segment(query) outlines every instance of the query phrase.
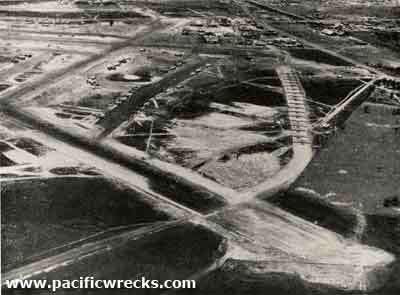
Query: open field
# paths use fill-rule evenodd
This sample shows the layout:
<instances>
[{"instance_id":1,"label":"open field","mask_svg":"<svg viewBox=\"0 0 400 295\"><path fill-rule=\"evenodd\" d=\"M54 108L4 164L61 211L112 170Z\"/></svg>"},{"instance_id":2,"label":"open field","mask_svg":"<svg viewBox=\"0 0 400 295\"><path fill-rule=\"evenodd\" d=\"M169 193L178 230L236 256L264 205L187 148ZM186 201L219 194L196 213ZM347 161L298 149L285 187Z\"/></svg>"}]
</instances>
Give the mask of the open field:
<instances>
[{"instance_id":1,"label":"open field","mask_svg":"<svg viewBox=\"0 0 400 295\"><path fill-rule=\"evenodd\" d=\"M56 0L0 0L0 158L2 290L7 294L50 294L48 290L7 289L6 279L75 279L81 277L100 279L175 279L196 280L198 288L189 290L139 289L114 289L111 294L299 294L332 295L343 294L399 295L400 227L400 56L398 51L400 31L400 4L398 0L283 1L271 0ZM74 290L58 289L61 294L110 294L106 289Z\"/></svg>"},{"instance_id":2,"label":"open field","mask_svg":"<svg viewBox=\"0 0 400 295\"><path fill-rule=\"evenodd\" d=\"M166 220L166 216L140 201L138 197L134 192L101 178L71 177L60 177L46 180L35 179L5 182L2 186L2 243L3 263L2 267L6 270L26 262L42 253L75 241L87 238L97 233L102 233L138 227L142 224ZM66 195L60 195L59 191L63 191Z\"/></svg>"},{"instance_id":3,"label":"open field","mask_svg":"<svg viewBox=\"0 0 400 295\"><path fill-rule=\"evenodd\" d=\"M382 116L382 109L378 107L372 108L371 113L364 113L362 108L351 117L344 130L340 130L331 140L328 146L321 150L296 185L313 189L323 195L330 193L329 201L334 202L342 202L367 212L372 213L382 208L384 199L399 194L399 189L396 182L400 175L400 164L392 159L397 158L400 152L399 147L399 139L394 130L390 126L396 124L398 117L390 114Z\"/></svg>"}]
</instances>

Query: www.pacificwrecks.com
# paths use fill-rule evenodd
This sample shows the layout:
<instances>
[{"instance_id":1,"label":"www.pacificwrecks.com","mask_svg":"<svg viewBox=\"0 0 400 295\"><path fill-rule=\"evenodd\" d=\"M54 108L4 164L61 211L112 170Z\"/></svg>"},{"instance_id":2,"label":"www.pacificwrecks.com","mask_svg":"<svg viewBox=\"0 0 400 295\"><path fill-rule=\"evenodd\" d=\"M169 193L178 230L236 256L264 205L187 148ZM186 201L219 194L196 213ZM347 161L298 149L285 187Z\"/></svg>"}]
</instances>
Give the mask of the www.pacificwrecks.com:
<instances>
[{"instance_id":1,"label":"www.pacificwrecks.com","mask_svg":"<svg viewBox=\"0 0 400 295\"><path fill-rule=\"evenodd\" d=\"M80 277L79 279L71 280L23 280L19 279L11 280L6 280L4 286L9 289L49 289L54 292L60 289L196 289L196 280L167 280L163 281L146 279L144 276L139 279L131 280L100 280L93 277Z\"/></svg>"}]
</instances>

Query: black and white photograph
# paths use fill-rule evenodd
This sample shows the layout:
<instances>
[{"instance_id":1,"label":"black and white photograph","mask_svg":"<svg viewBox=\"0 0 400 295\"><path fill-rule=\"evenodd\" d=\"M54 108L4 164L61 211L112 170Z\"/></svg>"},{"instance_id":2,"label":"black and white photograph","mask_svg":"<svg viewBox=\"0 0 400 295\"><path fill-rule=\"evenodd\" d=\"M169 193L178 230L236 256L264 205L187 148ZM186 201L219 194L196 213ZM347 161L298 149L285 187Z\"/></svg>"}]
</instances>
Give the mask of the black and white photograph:
<instances>
[{"instance_id":1,"label":"black and white photograph","mask_svg":"<svg viewBox=\"0 0 400 295\"><path fill-rule=\"evenodd\" d=\"M1 294L12 295L391 295L400 295L400 0L0 0L0 138Z\"/></svg>"}]
</instances>

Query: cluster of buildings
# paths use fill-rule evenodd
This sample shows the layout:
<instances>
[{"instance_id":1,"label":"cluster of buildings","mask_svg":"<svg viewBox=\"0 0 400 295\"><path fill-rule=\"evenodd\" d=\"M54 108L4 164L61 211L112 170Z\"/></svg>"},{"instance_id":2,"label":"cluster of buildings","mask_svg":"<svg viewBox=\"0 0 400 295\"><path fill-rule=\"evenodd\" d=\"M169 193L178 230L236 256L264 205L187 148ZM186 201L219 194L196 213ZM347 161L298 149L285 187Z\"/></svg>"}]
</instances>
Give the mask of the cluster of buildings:
<instances>
[{"instance_id":1,"label":"cluster of buildings","mask_svg":"<svg viewBox=\"0 0 400 295\"><path fill-rule=\"evenodd\" d=\"M73 2L75 5L92 6L117 6L118 4L116 1L112 0L76 0Z\"/></svg>"},{"instance_id":2,"label":"cluster of buildings","mask_svg":"<svg viewBox=\"0 0 400 295\"><path fill-rule=\"evenodd\" d=\"M352 30L365 31L395 31L399 32L400 30L400 20L387 19L387 20L382 19L373 17L366 17L368 18L364 18L361 22L355 22L348 25Z\"/></svg>"},{"instance_id":3,"label":"cluster of buildings","mask_svg":"<svg viewBox=\"0 0 400 295\"><path fill-rule=\"evenodd\" d=\"M312 23L319 27L322 34L330 36L345 36L349 35L353 31L367 31L372 32L377 31L396 32L400 32L400 25L399 21L384 21L377 19L371 19L364 22L359 22L345 23L339 22L329 25L325 23L317 22Z\"/></svg>"},{"instance_id":4,"label":"cluster of buildings","mask_svg":"<svg viewBox=\"0 0 400 295\"><path fill-rule=\"evenodd\" d=\"M189 26L183 28L182 35L196 35L201 36L204 42L210 44L217 44L223 42L225 37L230 38L235 35L227 30L218 30L219 27L231 27L232 22L229 18L223 17L217 18L209 18L205 21L201 20L192 21Z\"/></svg>"},{"instance_id":5,"label":"cluster of buildings","mask_svg":"<svg viewBox=\"0 0 400 295\"><path fill-rule=\"evenodd\" d=\"M301 42L294 38L286 37L274 37L276 38L269 39L266 43L269 45L273 45L278 47L291 48L300 48L305 46L301 43Z\"/></svg>"},{"instance_id":6,"label":"cluster of buildings","mask_svg":"<svg viewBox=\"0 0 400 295\"><path fill-rule=\"evenodd\" d=\"M398 91L400 91L400 80L398 80L387 78L383 78L377 82L377 85L380 86L384 87L387 89Z\"/></svg>"},{"instance_id":7,"label":"cluster of buildings","mask_svg":"<svg viewBox=\"0 0 400 295\"><path fill-rule=\"evenodd\" d=\"M338 23L326 28L322 29L321 32L323 35L332 36L344 36L348 34L343 25L344 24Z\"/></svg>"},{"instance_id":8,"label":"cluster of buildings","mask_svg":"<svg viewBox=\"0 0 400 295\"><path fill-rule=\"evenodd\" d=\"M253 21L249 19L232 19L225 17L216 17L214 18L208 18L206 21L200 20L193 21L189 26L183 28L182 35L193 35L200 36L204 43L209 44L236 43L240 45L257 46L266 46L265 42L260 41L262 35L270 36L277 35L277 32L271 29L267 29Z\"/></svg>"}]
</instances>

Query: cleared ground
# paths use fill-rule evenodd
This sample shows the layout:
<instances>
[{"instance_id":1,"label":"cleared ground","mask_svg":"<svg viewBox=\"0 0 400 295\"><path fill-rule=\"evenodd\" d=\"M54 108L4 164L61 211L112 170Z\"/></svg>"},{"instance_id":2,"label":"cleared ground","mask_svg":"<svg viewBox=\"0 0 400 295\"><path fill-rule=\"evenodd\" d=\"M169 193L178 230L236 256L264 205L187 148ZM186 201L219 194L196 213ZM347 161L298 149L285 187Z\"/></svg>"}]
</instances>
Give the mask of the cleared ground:
<instances>
[{"instance_id":1,"label":"cleared ground","mask_svg":"<svg viewBox=\"0 0 400 295\"><path fill-rule=\"evenodd\" d=\"M395 116L379 107L371 107L370 113L365 113L362 108L356 111L348 121L344 130L338 130L337 134L333 136L328 145L319 152L296 185L310 188L324 195L330 193L329 200L333 202L342 202L367 212L375 212L383 207L383 199L399 195L398 179L400 178L400 162L395 160L400 157L400 138L398 133L391 127L398 124L399 117Z\"/></svg>"},{"instance_id":2,"label":"cleared ground","mask_svg":"<svg viewBox=\"0 0 400 295\"><path fill-rule=\"evenodd\" d=\"M397 195L399 144L394 126L400 122L394 114L399 85L390 80L380 84L371 101L390 103L383 111L361 107L351 118L343 131L332 125L334 133L323 149L310 137L328 130L325 126L311 126L361 83L385 72L395 75L399 57L396 51L396 19L398 11L392 0L379 5L376 1L260 1L274 6L254 5L254 1L171 0L131 1L30 1L0 2L0 106L11 118L0 113L0 173L2 190L3 278L33 278L62 279L93 276L99 279L134 279L143 276L153 279L196 279L200 284L194 294L263 294L327 294L371 292L398 294L400 283L397 277L399 267L398 210L381 207L383 199ZM314 161L288 194L287 189L313 156L318 151ZM144 294L165 294L164 290L142 290ZM95 294L100 290L80 290L82 294Z\"/></svg>"}]
</instances>

